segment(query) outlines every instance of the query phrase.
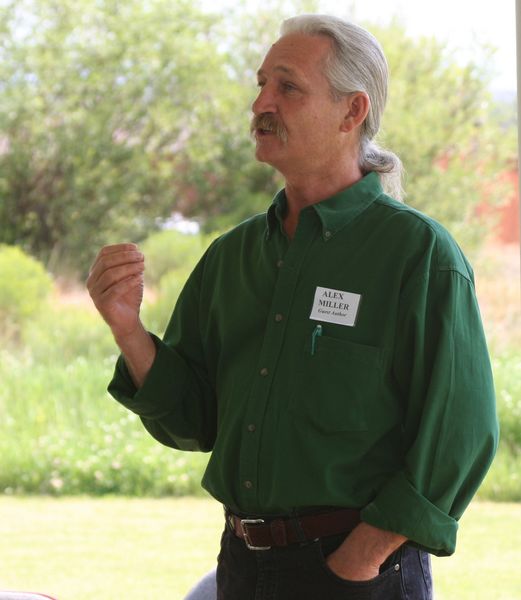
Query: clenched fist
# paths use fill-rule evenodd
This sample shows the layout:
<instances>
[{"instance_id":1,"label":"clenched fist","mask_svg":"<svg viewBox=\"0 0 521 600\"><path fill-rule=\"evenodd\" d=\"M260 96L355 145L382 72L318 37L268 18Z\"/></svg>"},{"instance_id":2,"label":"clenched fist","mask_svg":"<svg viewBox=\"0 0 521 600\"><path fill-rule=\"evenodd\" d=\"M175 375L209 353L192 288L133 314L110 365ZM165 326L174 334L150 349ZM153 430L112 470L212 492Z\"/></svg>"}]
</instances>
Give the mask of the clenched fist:
<instances>
[{"instance_id":1,"label":"clenched fist","mask_svg":"<svg viewBox=\"0 0 521 600\"><path fill-rule=\"evenodd\" d=\"M123 354L129 371L136 386L141 387L155 359L156 349L151 337L145 330L140 320L139 315L144 289L144 258L135 244L118 244L103 247L98 254L92 266L87 281L87 288L96 307L111 329L115 339Z\"/></svg>"},{"instance_id":2,"label":"clenched fist","mask_svg":"<svg viewBox=\"0 0 521 600\"><path fill-rule=\"evenodd\" d=\"M107 246L103 247L98 254L91 268L87 283L87 288L96 307L113 332L116 339L127 336L135 330L139 323L139 312L143 297L144 281L144 257L138 250L137 245L128 243Z\"/></svg>"}]
</instances>

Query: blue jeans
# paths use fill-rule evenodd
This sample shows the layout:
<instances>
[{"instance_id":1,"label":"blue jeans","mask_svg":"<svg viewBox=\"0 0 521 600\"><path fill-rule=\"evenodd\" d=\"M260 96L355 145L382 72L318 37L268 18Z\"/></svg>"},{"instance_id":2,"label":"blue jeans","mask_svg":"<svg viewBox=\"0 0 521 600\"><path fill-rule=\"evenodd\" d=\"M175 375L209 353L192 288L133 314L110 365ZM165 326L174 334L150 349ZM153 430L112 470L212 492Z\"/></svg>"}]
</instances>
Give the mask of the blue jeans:
<instances>
[{"instance_id":1,"label":"blue jeans","mask_svg":"<svg viewBox=\"0 0 521 600\"><path fill-rule=\"evenodd\" d=\"M217 569L217 600L432 600L432 581L429 555L406 544L390 556L381 567L379 576L369 581L357 582L343 580L332 572L326 564L326 557L344 541L345 534L337 535L306 543L263 551L249 550L243 541L226 528L222 537Z\"/></svg>"}]
</instances>

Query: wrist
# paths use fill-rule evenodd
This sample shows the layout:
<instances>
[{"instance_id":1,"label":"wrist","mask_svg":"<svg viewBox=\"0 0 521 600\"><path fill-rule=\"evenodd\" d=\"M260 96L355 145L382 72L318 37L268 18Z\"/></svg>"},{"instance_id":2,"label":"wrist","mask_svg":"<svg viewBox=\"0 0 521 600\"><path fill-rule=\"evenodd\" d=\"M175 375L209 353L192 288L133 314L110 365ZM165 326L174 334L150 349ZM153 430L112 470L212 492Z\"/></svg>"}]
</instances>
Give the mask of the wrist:
<instances>
[{"instance_id":1,"label":"wrist","mask_svg":"<svg viewBox=\"0 0 521 600\"><path fill-rule=\"evenodd\" d=\"M135 385L138 389L142 386L154 362L156 355L156 346L150 334L144 328L140 321L137 326L131 331L124 334L114 335L116 341L121 351L131 377Z\"/></svg>"},{"instance_id":2,"label":"wrist","mask_svg":"<svg viewBox=\"0 0 521 600\"><path fill-rule=\"evenodd\" d=\"M111 328L112 334L116 343L124 354L125 352L125 348L131 348L140 344L143 340L145 336L149 337L148 333L145 329L139 318L138 318L133 326L123 329Z\"/></svg>"},{"instance_id":3,"label":"wrist","mask_svg":"<svg viewBox=\"0 0 521 600\"><path fill-rule=\"evenodd\" d=\"M337 550L328 557L327 562L331 569L342 578L357 581L372 579L378 575L380 567L393 552L407 540L404 536L376 528L363 522L351 532Z\"/></svg>"},{"instance_id":4,"label":"wrist","mask_svg":"<svg viewBox=\"0 0 521 600\"><path fill-rule=\"evenodd\" d=\"M359 557L367 564L378 567L396 550L408 540L405 536L377 528L362 521L353 531L347 539L351 539L351 543L357 547Z\"/></svg>"}]
</instances>

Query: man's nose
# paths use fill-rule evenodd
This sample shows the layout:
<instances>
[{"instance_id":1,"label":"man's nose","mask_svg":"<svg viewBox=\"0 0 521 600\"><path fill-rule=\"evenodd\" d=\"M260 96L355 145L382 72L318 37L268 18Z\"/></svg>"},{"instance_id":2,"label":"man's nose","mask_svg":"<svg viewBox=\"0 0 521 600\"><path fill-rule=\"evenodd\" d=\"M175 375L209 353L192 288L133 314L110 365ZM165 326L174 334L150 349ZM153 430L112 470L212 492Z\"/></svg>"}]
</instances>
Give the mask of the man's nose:
<instances>
[{"instance_id":1,"label":"man's nose","mask_svg":"<svg viewBox=\"0 0 521 600\"><path fill-rule=\"evenodd\" d=\"M258 95L252 105L252 111L254 115L258 115L264 113L272 113L276 112L276 107L274 95L270 89L268 85L264 85L260 90Z\"/></svg>"}]
</instances>

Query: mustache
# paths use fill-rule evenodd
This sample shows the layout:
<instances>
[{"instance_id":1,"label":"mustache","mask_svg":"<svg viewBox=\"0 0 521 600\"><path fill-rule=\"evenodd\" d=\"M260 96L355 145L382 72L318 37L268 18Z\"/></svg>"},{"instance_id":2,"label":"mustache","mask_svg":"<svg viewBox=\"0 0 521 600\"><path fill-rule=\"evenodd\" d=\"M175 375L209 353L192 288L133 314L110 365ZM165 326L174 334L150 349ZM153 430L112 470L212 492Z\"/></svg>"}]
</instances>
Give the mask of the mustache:
<instances>
[{"instance_id":1,"label":"mustache","mask_svg":"<svg viewBox=\"0 0 521 600\"><path fill-rule=\"evenodd\" d=\"M251 121L250 128L250 133L253 133L257 130L265 130L274 133L283 143L287 143L288 137L287 130L278 118L274 115L270 113L262 113L262 114L254 116Z\"/></svg>"}]
</instances>

